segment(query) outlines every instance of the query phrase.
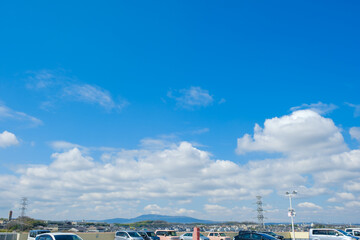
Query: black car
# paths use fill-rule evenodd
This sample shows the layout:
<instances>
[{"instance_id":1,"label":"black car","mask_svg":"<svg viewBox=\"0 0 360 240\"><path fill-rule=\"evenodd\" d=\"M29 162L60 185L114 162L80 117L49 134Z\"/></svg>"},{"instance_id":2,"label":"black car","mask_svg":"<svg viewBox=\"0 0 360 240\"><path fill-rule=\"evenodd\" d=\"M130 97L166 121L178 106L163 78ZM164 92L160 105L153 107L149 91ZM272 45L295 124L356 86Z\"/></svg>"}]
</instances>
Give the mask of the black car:
<instances>
[{"instance_id":1,"label":"black car","mask_svg":"<svg viewBox=\"0 0 360 240\"><path fill-rule=\"evenodd\" d=\"M238 235L233 238L233 240L278 240L278 239L274 237L267 234L251 231L240 231Z\"/></svg>"},{"instance_id":2,"label":"black car","mask_svg":"<svg viewBox=\"0 0 360 240\"><path fill-rule=\"evenodd\" d=\"M279 235L276 234L276 233L269 231L265 231L260 233L265 233L266 234L274 237L278 239L282 240L285 238L283 236Z\"/></svg>"}]
</instances>

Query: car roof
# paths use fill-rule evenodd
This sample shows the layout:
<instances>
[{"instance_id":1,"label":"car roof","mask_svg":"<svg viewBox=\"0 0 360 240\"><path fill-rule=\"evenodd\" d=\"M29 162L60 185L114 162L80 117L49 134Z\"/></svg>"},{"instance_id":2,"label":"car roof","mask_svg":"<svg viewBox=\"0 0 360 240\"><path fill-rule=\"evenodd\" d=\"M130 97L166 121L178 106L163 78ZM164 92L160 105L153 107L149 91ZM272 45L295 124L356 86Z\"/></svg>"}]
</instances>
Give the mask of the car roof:
<instances>
[{"instance_id":1,"label":"car roof","mask_svg":"<svg viewBox=\"0 0 360 240\"><path fill-rule=\"evenodd\" d=\"M57 232L53 233L49 232L51 233L44 233L37 236L46 235L44 234L49 235L55 235L53 236L58 235L77 235L74 233L69 233Z\"/></svg>"}]
</instances>

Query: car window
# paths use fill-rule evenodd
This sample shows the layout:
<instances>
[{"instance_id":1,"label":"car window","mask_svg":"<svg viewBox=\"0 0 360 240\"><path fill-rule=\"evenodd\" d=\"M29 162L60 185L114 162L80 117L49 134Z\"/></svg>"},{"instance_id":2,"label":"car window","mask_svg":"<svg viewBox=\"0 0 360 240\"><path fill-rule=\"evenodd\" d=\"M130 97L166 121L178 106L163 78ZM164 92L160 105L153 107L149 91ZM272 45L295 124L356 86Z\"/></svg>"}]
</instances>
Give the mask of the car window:
<instances>
[{"instance_id":1,"label":"car window","mask_svg":"<svg viewBox=\"0 0 360 240\"><path fill-rule=\"evenodd\" d=\"M360 231L353 231L354 236L360 236Z\"/></svg>"},{"instance_id":2,"label":"car window","mask_svg":"<svg viewBox=\"0 0 360 240\"><path fill-rule=\"evenodd\" d=\"M130 235L130 237L142 237L136 232L128 232L128 235Z\"/></svg>"},{"instance_id":3,"label":"car window","mask_svg":"<svg viewBox=\"0 0 360 240\"><path fill-rule=\"evenodd\" d=\"M220 236L226 236L225 233L219 233Z\"/></svg>"},{"instance_id":4,"label":"car window","mask_svg":"<svg viewBox=\"0 0 360 240\"><path fill-rule=\"evenodd\" d=\"M81 238L76 235L72 235L72 234L70 235L57 235L53 236L55 237L55 240L82 240ZM45 240L47 240L46 238Z\"/></svg>"},{"instance_id":5,"label":"car window","mask_svg":"<svg viewBox=\"0 0 360 240\"><path fill-rule=\"evenodd\" d=\"M154 237L155 236L156 236L154 232L146 232L148 236Z\"/></svg>"},{"instance_id":6,"label":"car window","mask_svg":"<svg viewBox=\"0 0 360 240\"><path fill-rule=\"evenodd\" d=\"M327 235L327 230L313 230L313 235Z\"/></svg>"},{"instance_id":7,"label":"car window","mask_svg":"<svg viewBox=\"0 0 360 240\"><path fill-rule=\"evenodd\" d=\"M240 235L240 238L250 239L251 238L250 233L244 233Z\"/></svg>"},{"instance_id":8,"label":"car window","mask_svg":"<svg viewBox=\"0 0 360 240\"><path fill-rule=\"evenodd\" d=\"M252 235L252 239L261 239L261 235L254 233Z\"/></svg>"}]
</instances>

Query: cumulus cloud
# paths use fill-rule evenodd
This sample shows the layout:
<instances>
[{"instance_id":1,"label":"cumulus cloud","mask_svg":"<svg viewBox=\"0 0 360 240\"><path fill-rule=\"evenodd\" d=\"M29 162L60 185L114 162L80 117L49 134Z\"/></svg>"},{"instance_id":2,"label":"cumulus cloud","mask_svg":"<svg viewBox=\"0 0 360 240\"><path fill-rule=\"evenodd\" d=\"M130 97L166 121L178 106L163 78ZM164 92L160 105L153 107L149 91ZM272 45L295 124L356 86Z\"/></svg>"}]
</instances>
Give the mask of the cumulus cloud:
<instances>
[{"instance_id":1,"label":"cumulus cloud","mask_svg":"<svg viewBox=\"0 0 360 240\"><path fill-rule=\"evenodd\" d=\"M337 106L333 104L327 104L320 102L316 103L310 104L303 104L299 106L293 107L289 110L294 111L302 110L306 109L311 110L318 113L318 114L323 115L331 112L337 108Z\"/></svg>"},{"instance_id":2,"label":"cumulus cloud","mask_svg":"<svg viewBox=\"0 0 360 240\"><path fill-rule=\"evenodd\" d=\"M191 87L188 89L182 89L178 91L169 91L167 94L168 97L175 100L178 106L182 108L188 109L192 109L195 107L205 107L213 103L214 99L212 98L214 97L209 94L208 90L205 90L199 87Z\"/></svg>"},{"instance_id":3,"label":"cumulus cloud","mask_svg":"<svg viewBox=\"0 0 360 240\"><path fill-rule=\"evenodd\" d=\"M16 111L8 107L2 103L0 101L0 119L7 120L5 119L15 120L23 122L28 123L30 126L35 127L42 124L42 121L39 119L22 112Z\"/></svg>"},{"instance_id":4,"label":"cumulus cloud","mask_svg":"<svg viewBox=\"0 0 360 240\"><path fill-rule=\"evenodd\" d=\"M20 194L32 199L34 209L43 209L37 213L55 213L59 209L70 209L69 213L61 212L59 217L67 214L66 218L75 218L80 214L93 218L108 215L132 216L144 212L204 216L208 216L219 219L217 212L222 211L226 217L231 216L244 217L238 220L248 220L249 211L224 204L234 201L240 204L247 201L253 202L258 194L264 197L278 193L283 198L284 193L290 189L297 189L302 198L315 198L325 195L347 204L351 210L356 208L358 197L354 193L360 189L360 150L348 150L342 139L337 136L340 132L331 119L325 118L310 110L301 110L287 116L266 120L265 128L255 133L253 143L259 149L274 149L285 153L283 157L249 161L245 164L214 158L211 153L203 150L186 141L178 143L153 139L145 139L138 149L112 149L111 153L103 153L100 159L90 156L91 151L87 151L76 144L65 142L54 142L53 146L59 151L51 155L51 162L47 164L28 166L23 166L16 176L0 178L0 187L2 191L0 202L19 199ZM303 209L319 209L320 203L304 201L298 205ZM190 205L181 206L190 202L204 205L203 209L192 210ZM290 137L300 137L302 146L297 146ZM329 151L330 146L336 148L335 142L342 146L335 151ZM297 153L303 149L308 151L306 155ZM315 154L311 151L320 151L325 154ZM275 134L273 128L279 129L280 133ZM311 141L312 145L317 146L312 148L306 141ZM265 136L273 139L268 143ZM277 144L271 147L272 140ZM284 143L288 138L291 143ZM309 136L301 132L306 131ZM255 135L260 134L260 139ZM316 136L312 140L310 136ZM324 204L330 204L331 200Z\"/></svg>"},{"instance_id":5,"label":"cumulus cloud","mask_svg":"<svg viewBox=\"0 0 360 240\"><path fill-rule=\"evenodd\" d=\"M29 82L26 86L30 89L41 91L53 91L50 93L48 92L49 98L40 105L46 109L55 105L57 100L61 99L62 100L74 101L98 105L108 110L112 110L115 109L120 110L129 104L126 100L122 99L115 101L111 95L110 92L98 86L79 82L75 77L71 77L66 75L65 71L43 70L37 71L28 72L29 76L28 77Z\"/></svg>"},{"instance_id":6,"label":"cumulus cloud","mask_svg":"<svg viewBox=\"0 0 360 240\"><path fill-rule=\"evenodd\" d=\"M0 133L0 147L2 148L6 148L15 145L19 144L19 142L17 138L14 134L7 131L2 132L4 133Z\"/></svg>"},{"instance_id":7,"label":"cumulus cloud","mask_svg":"<svg viewBox=\"0 0 360 240\"><path fill-rule=\"evenodd\" d=\"M326 155L343 152L348 150L340 131L331 119L323 117L317 113L311 110L300 110L294 112L290 115L288 115L278 118L267 119L264 124L264 128L261 128L257 123L254 128L254 135L245 134L244 136L238 139L237 149L236 150L238 154L242 154L253 151L278 152L290 155L308 156L315 155Z\"/></svg>"},{"instance_id":8,"label":"cumulus cloud","mask_svg":"<svg viewBox=\"0 0 360 240\"><path fill-rule=\"evenodd\" d=\"M299 202L298 207L303 208L318 209L322 209L322 207L310 202L302 202L304 203L300 203Z\"/></svg>"}]
</instances>

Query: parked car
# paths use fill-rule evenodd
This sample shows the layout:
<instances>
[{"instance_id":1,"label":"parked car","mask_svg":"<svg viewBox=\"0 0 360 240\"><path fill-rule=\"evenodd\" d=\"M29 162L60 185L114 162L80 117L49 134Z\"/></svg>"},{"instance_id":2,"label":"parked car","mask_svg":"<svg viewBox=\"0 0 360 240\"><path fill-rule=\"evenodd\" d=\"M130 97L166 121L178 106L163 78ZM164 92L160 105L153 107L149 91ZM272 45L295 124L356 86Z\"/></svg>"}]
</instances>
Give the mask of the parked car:
<instances>
[{"instance_id":1,"label":"parked car","mask_svg":"<svg viewBox=\"0 0 360 240\"><path fill-rule=\"evenodd\" d=\"M266 234L267 234L281 240L285 239L284 238L284 236L278 235L276 233L269 231L263 231L265 232L260 232Z\"/></svg>"},{"instance_id":2,"label":"parked car","mask_svg":"<svg viewBox=\"0 0 360 240\"><path fill-rule=\"evenodd\" d=\"M35 240L36 236L40 234L46 233L50 233L51 231L49 230L41 229L39 230L31 230L29 231L27 240Z\"/></svg>"},{"instance_id":3,"label":"parked car","mask_svg":"<svg viewBox=\"0 0 360 240\"><path fill-rule=\"evenodd\" d=\"M345 231L346 232L354 236L360 236L360 228L346 228Z\"/></svg>"},{"instance_id":4,"label":"parked car","mask_svg":"<svg viewBox=\"0 0 360 240\"><path fill-rule=\"evenodd\" d=\"M238 235L233 238L233 240L278 240L278 239L270 235L263 233L252 231L240 231Z\"/></svg>"},{"instance_id":5,"label":"parked car","mask_svg":"<svg viewBox=\"0 0 360 240\"><path fill-rule=\"evenodd\" d=\"M160 240L180 240L179 236L177 236L176 231L172 230L156 230L155 233L159 238L160 236Z\"/></svg>"},{"instance_id":6,"label":"parked car","mask_svg":"<svg viewBox=\"0 0 360 240\"><path fill-rule=\"evenodd\" d=\"M114 240L144 240L143 238L138 232L134 231L118 231L115 233L115 237Z\"/></svg>"},{"instance_id":7,"label":"parked car","mask_svg":"<svg viewBox=\"0 0 360 240\"><path fill-rule=\"evenodd\" d=\"M360 238L360 237L352 235L353 234L348 233L343 230L339 229L335 229L338 231L347 236L349 236L355 238L357 240L359 240Z\"/></svg>"},{"instance_id":8,"label":"parked car","mask_svg":"<svg viewBox=\"0 0 360 240\"><path fill-rule=\"evenodd\" d=\"M185 233L181 235L180 236L180 240L193 240L193 233L191 232L187 232L189 233ZM210 240L209 238L201 234L200 235L200 240Z\"/></svg>"},{"instance_id":9,"label":"parked car","mask_svg":"<svg viewBox=\"0 0 360 240\"><path fill-rule=\"evenodd\" d=\"M210 232L207 237L211 240L230 240L230 237L226 236L226 234L222 232Z\"/></svg>"},{"instance_id":10,"label":"parked car","mask_svg":"<svg viewBox=\"0 0 360 240\"><path fill-rule=\"evenodd\" d=\"M309 240L357 240L356 237L349 235L347 235L336 229L331 229L322 228L318 229L310 229L309 232Z\"/></svg>"},{"instance_id":11,"label":"parked car","mask_svg":"<svg viewBox=\"0 0 360 240\"><path fill-rule=\"evenodd\" d=\"M148 231L139 231L138 233L142 236L144 240L159 240L161 239L157 236L156 235L154 232Z\"/></svg>"},{"instance_id":12,"label":"parked car","mask_svg":"<svg viewBox=\"0 0 360 240\"><path fill-rule=\"evenodd\" d=\"M35 240L83 240L82 238L75 234L71 233L43 233L45 234L40 234L36 236Z\"/></svg>"}]
</instances>

